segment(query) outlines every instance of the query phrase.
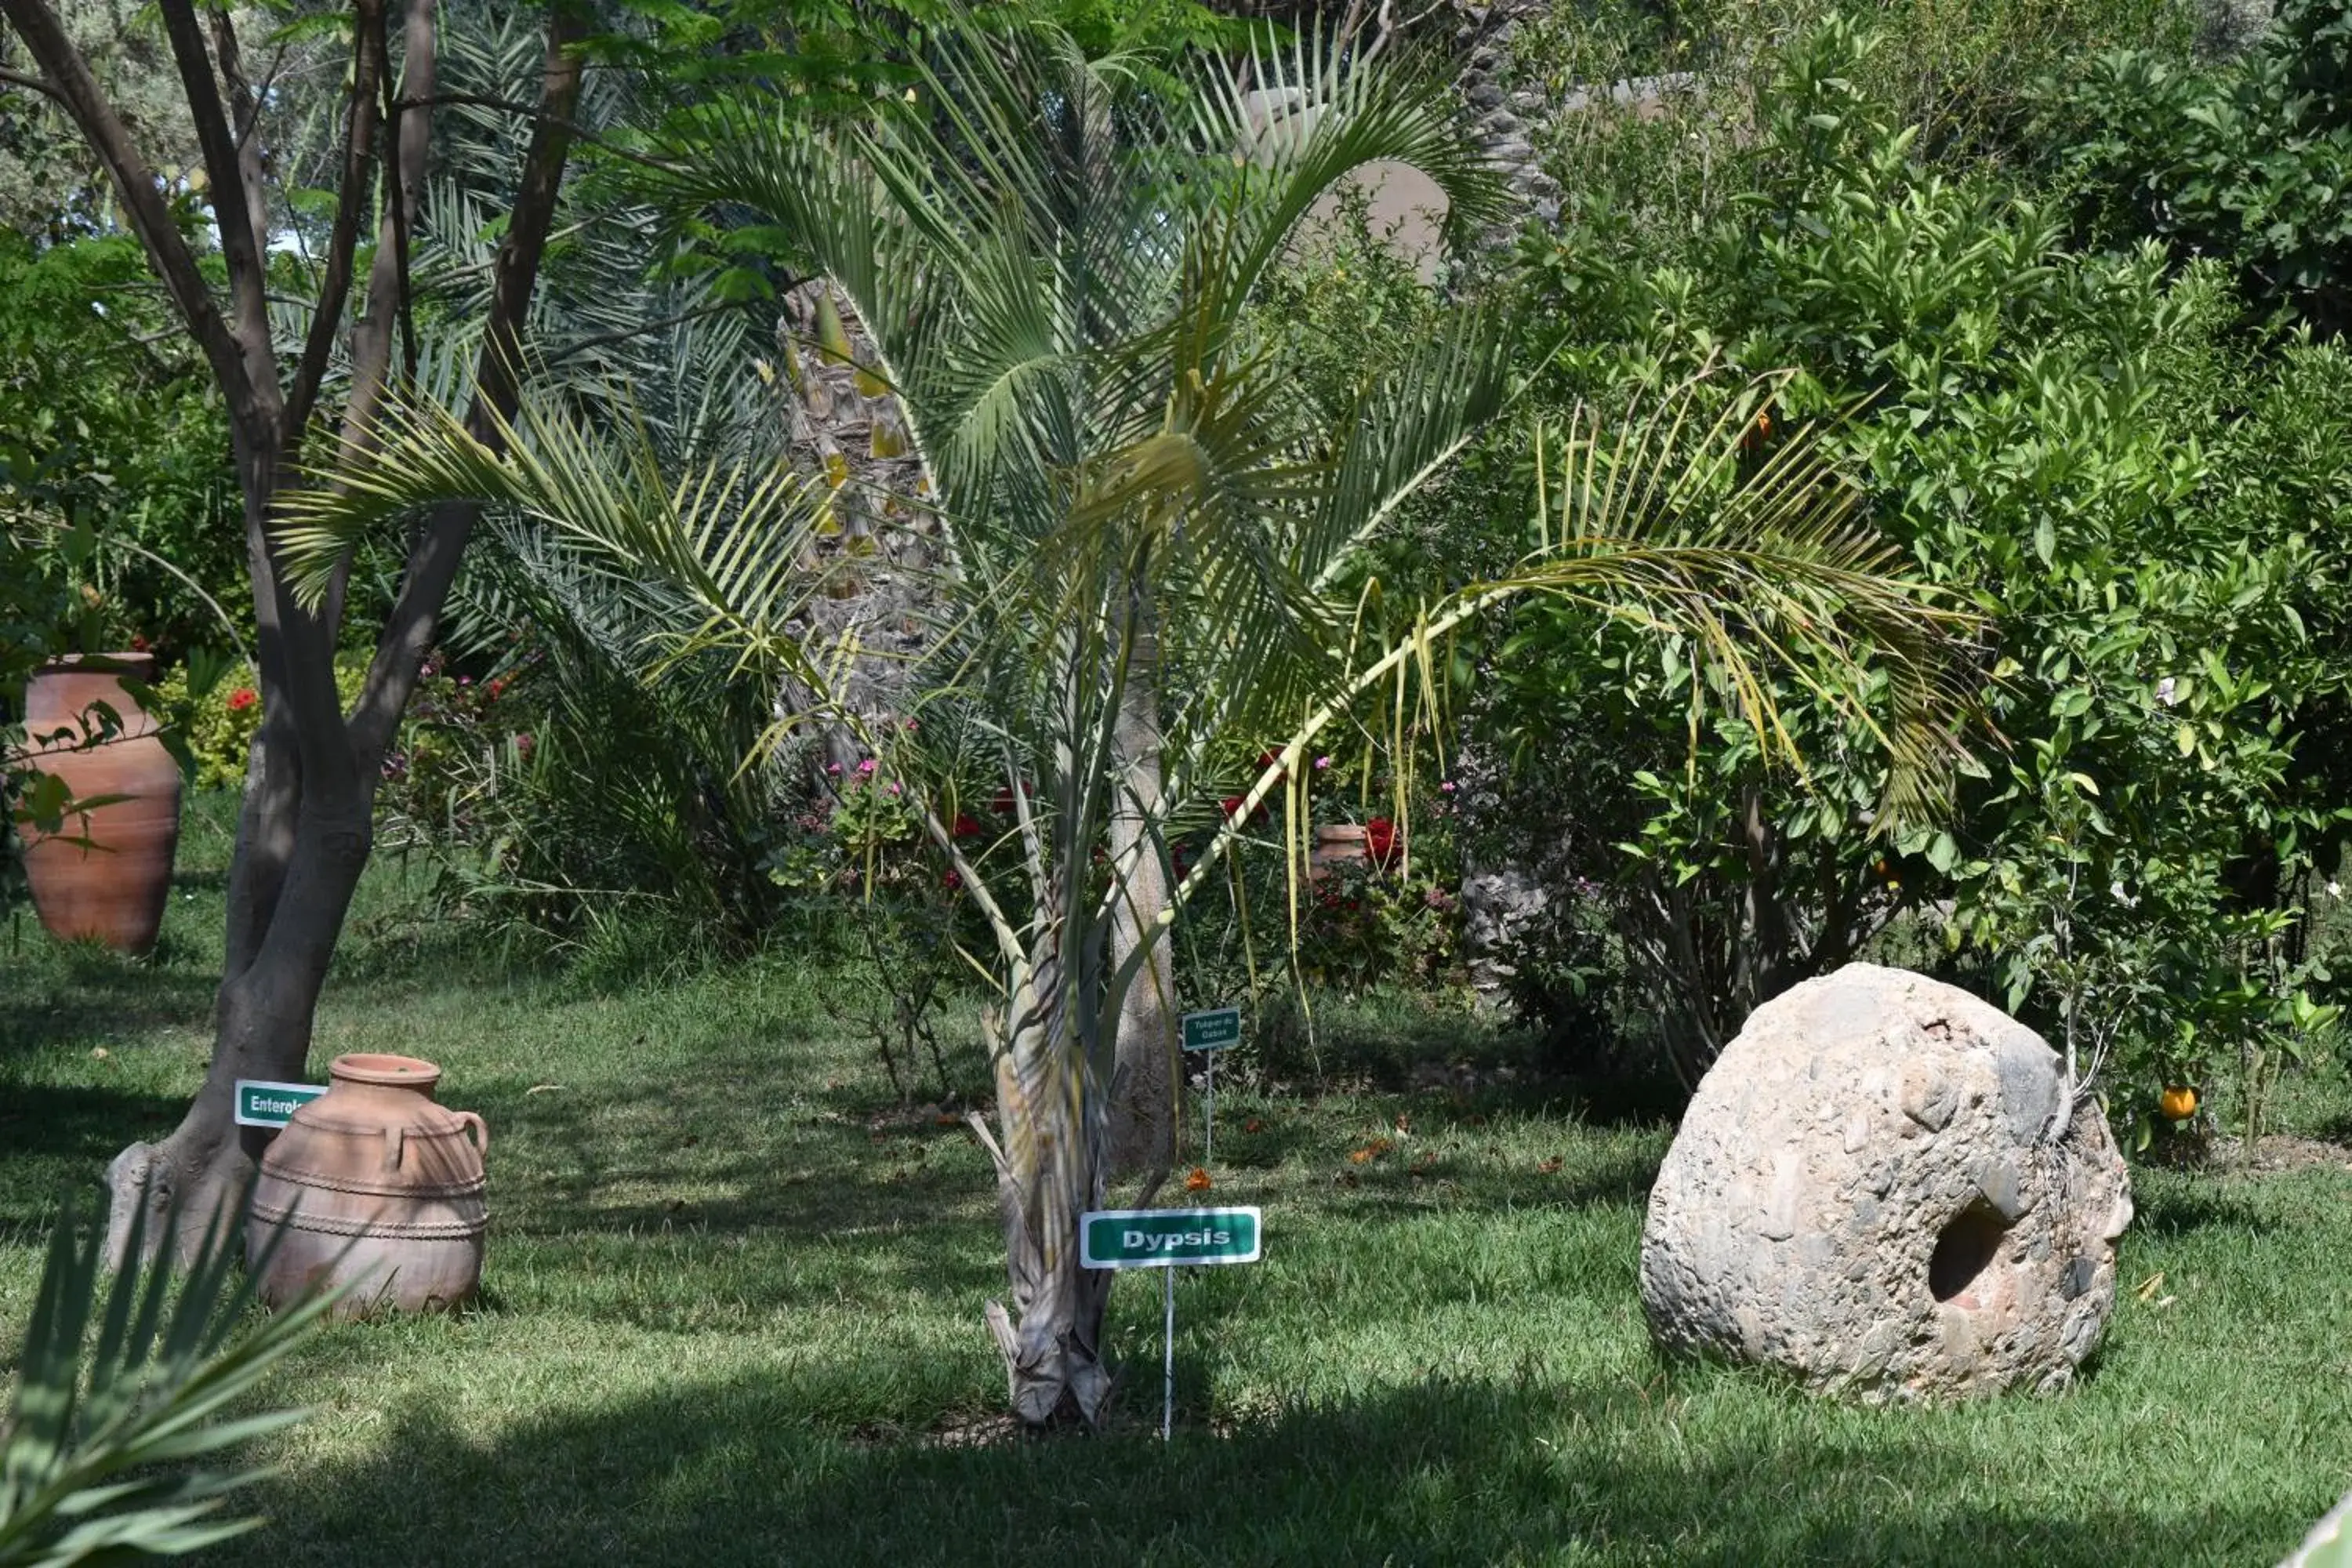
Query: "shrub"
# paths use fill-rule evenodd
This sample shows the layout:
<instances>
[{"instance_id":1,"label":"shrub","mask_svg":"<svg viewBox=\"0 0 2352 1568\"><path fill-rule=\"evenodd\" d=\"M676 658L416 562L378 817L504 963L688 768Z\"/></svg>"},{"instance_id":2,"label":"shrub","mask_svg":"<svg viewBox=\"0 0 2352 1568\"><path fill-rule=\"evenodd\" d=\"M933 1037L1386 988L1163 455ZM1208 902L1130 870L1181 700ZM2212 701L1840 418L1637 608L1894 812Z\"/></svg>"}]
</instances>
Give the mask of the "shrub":
<instances>
[{"instance_id":1,"label":"shrub","mask_svg":"<svg viewBox=\"0 0 2352 1568\"><path fill-rule=\"evenodd\" d=\"M2107 242L2152 236L2182 259L2210 257L2231 267L2250 300L2333 337L2352 322L2352 7L2344 0L2284 0L2268 32L2246 54L2201 68L2154 49L2106 52L2074 89L2054 92L2042 118L2053 171L2073 191L2086 232Z\"/></svg>"},{"instance_id":2,"label":"shrub","mask_svg":"<svg viewBox=\"0 0 2352 1568\"><path fill-rule=\"evenodd\" d=\"M2316 430L2352 384L2352 363L2317 347L2274 361L2248 355L2229 331L2239 303L2211 267L2171 278L2160 254L2071 255L2059 216L1983 176L1948 177L1917 162L1915 137L1854 87L1868 37L1835 23L1794 44L1763 105L1759 184L1715 229L1696 266L1624 268L1595 283L1571 244L1537 274L1565 299L1622 298L1622 316L1589 325L1559 362L1569 385L1593 390L1674 380L1717 364L1742 373L1796 367L1754 426L1759 453L1793 422L1830 418L1878 523L1908 544L1923 574L1990 616L1979 774L1959 780L1953 820L1890 839L1878 831L1875 754L1836 712L1791 687L1781 704L1810 766L1801 781L1759 768L1757 739L1731 721L1700 721L1692 754L1692 692L1711 677L1675 651L1645 656L1634 637L1530 607L1494 662L1486 731L1517 767L1524 810L1602 894L1651 992L1664 998L1678 1060L1694 1074L1759 1001L1858 952L1898 921L1924 925L1956 971L2079 1048L2086 1073L2107 1050L2131 1087L2126 1106L2295 1032L2297 994L2324 977L2298 959L2280 882L2341 836L2345 816L2315 761L2343 749L2309 731L2343 722L2346 542L2352 537L2352 463Z\"/></svg>"}]
</instances>

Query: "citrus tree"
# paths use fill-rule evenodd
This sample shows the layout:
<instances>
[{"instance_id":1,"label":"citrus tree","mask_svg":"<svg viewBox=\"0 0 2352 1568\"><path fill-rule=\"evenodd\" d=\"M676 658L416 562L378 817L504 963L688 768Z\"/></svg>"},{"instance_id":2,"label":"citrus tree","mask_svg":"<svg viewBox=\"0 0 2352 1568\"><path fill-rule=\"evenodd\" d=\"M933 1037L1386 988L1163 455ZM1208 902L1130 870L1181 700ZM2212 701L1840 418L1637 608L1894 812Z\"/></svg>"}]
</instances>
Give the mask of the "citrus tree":
<instances>
[{"instance_id":1,"label":"citrus tree","mask_svg":"<svg viewBox=\"0 0 2352 1568\"><path fill-rule=\"evenodd\" d=\"M1468 307L1335 416L1277 375L1250 306L1323 195L1378 158L1413 162L1447 191L1463 220L1492 210L1491 174L1461 138L1444 86L1305 46L1259 51L1248 79L1204 67L1192 93L1133 93L1128 61L1088 59L1057 31L1029 28L944 37L922 70L917 114L859 132L814 136L771 110L716 110L703 140L674 146L664 194L683 211L756 213L756 239L833 292L795 355L852 353L916 459L903 493L856 499L848 463L778 473L720 458L665 468L645 432L532 403L489 443L445 409L413 406L402 433L294 505L282 542L320 590L354 537L455 496L505 508L669 615L642 649L649 680L710 668L800 697L762 743L814 717L860 730L989 933L973 963L990 977L997 1125L972 1119L996 1162L1012 1293L987 1311L1024 1421L1097 1420L1111 1386L1098 1340L1110 1274L1079 1268L1077 1216L1107 1197L1128 1000L1159 973L1167 931L1255 810L1281 792L1296 805L1308 747L1375 701L1389 716L1433 712L1446 639L1505 601L1533 594L1691 639L1714 697L1747 711L1773 747L1766 666L1787 664L1820 689L1880 693L1873 721L1896 758L1890 807L1915 809L1955 743L1943 616L1895 579L1894 558L1853 521L1853 496L1800 437L1760 465L1744 461L1738 439L1754 389L1717 418L1678 395L1626 422L1582 424L1536 550L1508 574L1463 584L1386 584L1355 568L1395 513L1506 401L1512 325ZM824 552L851 504L917 519L935 541L930 621L904 717L877 727L848 693L861 635L817 632L831 578L860 559ZM1171 840L1206 828L1209 848L1177 879ZM969 830L979 799L1003 803L1001 835Z\"/></svg>"}]
</instances>

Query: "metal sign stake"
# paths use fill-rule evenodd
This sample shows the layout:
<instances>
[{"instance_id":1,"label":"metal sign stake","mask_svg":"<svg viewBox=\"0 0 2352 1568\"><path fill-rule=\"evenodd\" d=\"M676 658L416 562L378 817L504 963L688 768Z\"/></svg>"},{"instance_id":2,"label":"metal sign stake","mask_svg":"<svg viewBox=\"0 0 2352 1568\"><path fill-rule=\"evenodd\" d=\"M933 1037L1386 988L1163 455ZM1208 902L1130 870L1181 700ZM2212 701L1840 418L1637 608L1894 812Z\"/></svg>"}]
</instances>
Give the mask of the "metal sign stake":
<instances>
[{"instance_id":1,"label":"metal sign stake","mask_svg":"<svg viewBox=\"0 0 2352 1568\"><path fill-rule=\"evenodd\" d=\"M1162 1268L1164 1308L1163 1337L1164 1350L1164 1386L1162 1438L1165 1443L1171 1438L1174 1393L1173 1338L1174 1320L1173 1268Z\"/></svg>"},{"instance_id":2,"label":"metal sign stake","mask_svg":"<svg viewBox=\"0 0 2352 1568\"><path fill-rule=\"evenodd\" d=\"M1207 1055L1205 1096L1206 1107L1206 1126L1204 1144L1203 1166L1213 1166L1214 1093L1214 1069L1217 1058L1213 1052Z\"/></svg>"}]
</instances>

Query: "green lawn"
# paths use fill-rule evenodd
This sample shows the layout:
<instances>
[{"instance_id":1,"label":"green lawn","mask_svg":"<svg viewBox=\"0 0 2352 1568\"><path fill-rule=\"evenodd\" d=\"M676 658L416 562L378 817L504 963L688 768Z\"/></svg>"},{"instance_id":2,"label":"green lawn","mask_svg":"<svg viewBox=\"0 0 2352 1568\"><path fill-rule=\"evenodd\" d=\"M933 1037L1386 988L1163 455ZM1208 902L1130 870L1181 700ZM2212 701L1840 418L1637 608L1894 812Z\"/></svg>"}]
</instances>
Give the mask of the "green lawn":
<instances>
[{"instance_id":1,"label":"green lawn","mask_svg":"<svg viewBox=\"0 0 2352 1568\"><path fill-rule=\"evenodd\" d=\"M1002 1281L988 1171L968 1133L894 1104L869 1048L844 1037L816 989L859 980L805 973L782 958L607 995L550 976L502 981L457 931L418 931L391 863L379 868L320 1025L320 1051L403 1049L445 1064L446 1100L489 1119L494 1221L482 1309L453 1319L340 1326L311 1345L277 1390L316 1414L267 1454L283 1471L260 1495L275 1523L221 1559L280 1564L785 1563L2271 1563L2352 1479L2352 1173L2330 1166L2248 1180L2144 1173L2124 1260L2128 1290L2094 1375L2072 1396L1936 1410L1846 1409L1724 1369L1664 1366L1648 1350L1633 1285L1642 1199L1668 1131L1592 1121L1565 1090L1333 1091L1316 1100L1220 1093L1218 1199L1265 1206L1265 1261L1180 1278L1178 1438L1160 1445L1158 1280L1129 1277L1115 1292L1113 1345L1133 1373L1118 1427L1099 1440L1008 1441L995 1420L1005 1394L979 1313ZM92 1175L123 1142L165 1131L202 1069L226 837L194 823L163 952L144 966L51 949L30 923L0 934L0 1334L11 1347L28 1310L37 1237L63 1183ZM1348 1034L1461 1026L1391 1014L1331 1016L1326 1058L1345 1058ZM2304 1095L2305 1131L2343 1115L2341 1097ZM1379 1135L1394 1146L1362 1165L1348 1155ZM1509 1050L1462 1030L1463 1052Z\"/></svg>"}]
</instances>

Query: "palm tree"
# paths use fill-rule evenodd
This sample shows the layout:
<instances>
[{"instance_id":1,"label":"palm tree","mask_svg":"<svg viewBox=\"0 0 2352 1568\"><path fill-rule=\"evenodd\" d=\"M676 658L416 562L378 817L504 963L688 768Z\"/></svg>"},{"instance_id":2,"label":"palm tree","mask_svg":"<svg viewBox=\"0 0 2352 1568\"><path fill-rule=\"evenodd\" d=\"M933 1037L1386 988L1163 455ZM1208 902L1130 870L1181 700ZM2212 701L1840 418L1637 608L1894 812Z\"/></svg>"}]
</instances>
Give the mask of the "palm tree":
<instances>
[{"instance_id":1,"label":"palm tree","mask_svg":"<svg viewBox=\"0 0 2352 1568\"><path fill-rule=\"evenodd\" d=\"M1365 545L1505 402L1510 323L1468 308L1335 418L1281 377L1250 309L1318 200L1376 158L1413 163L1446 191L1459 224L1493 215L1493 176L1462 141L1443 87L1305 45L1259 52L1249 89L1213 68L1185 102L1127 90L1128 63L1087 60L1056 33L961 31L934 41L914 112L858 133L811 137L771 112L714 110L703 141L672 149L671 202L756 214L793 269L827 284L856 327L824 324L804 351L841 356L893 399L918 465L908 492L868 499L866 510L917 518L937 536L939 615L918 676L917 727L873 734L991 931L997 1129L972 1119L996 1163L1013 1299L987 1309L1022 1420L1097 1419L1111 1385L1098 1341L1110 1276L1078 1268L1077 1215L1106 1199L1113 1105L1141 1073L1167 1073L1163 1021L1139 1054L1120 1050L1138 988L1166 1003L1165 932L1255 806L1298 775L1307 746L1375 692L1395 709L1434 705L1437 645L1513 595L1548 592L1693 641L1732 700L1770 731L1769 665L1855 693L1880 683L1904 805L1951 741L1939 641L1950 624L1894 579L1895 556L1851 521L1853 500L1801 436L1759 465L1740 447L1762 387L1726 399L1693 387L1645 418L1579 431L1548 542L1513 574L1415 600L1385 637L1365 591L1339 587ZM863 722L840 694L857 641L812 632L844 472L761 474L719 460L665 474L645 434L538 405L506 431L503 458L442 410L414 407L407 430L294 508L284 545L322 573L356 535L451 495L502 505L606 571L666 586L688 610L647 651L651 676L718 656L739 676L817 693L829 722ZM953 830L984 767L1013 822L986 850ZM1207 826L1212 847L1181 882L1170 877L1170 839ZM1218 805L1244 780L1239 815Z\"/></svg>"}]
</instances>

